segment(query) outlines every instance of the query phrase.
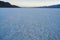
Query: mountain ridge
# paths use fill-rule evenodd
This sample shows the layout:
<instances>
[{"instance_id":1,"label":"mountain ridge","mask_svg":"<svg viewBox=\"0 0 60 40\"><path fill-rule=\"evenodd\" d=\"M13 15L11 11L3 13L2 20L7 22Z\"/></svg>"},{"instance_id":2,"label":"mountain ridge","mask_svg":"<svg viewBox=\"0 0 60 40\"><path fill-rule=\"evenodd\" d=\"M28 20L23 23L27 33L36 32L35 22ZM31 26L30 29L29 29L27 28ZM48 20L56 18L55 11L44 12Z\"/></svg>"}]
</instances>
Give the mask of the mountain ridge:
<instances>
[{"instance_id":1,"label":"mountain ridge","mask_svg":"<svg viewBox=\"0 0 60 40\"><path fill-rule=\"evenodd\" d=\"M60 4L53 5L47 6L43 6L39 7L41 6L35 7L21 7L14 5L13 5L8 2L0 1L0 8L60 8Z\"/></svg>"},{"instance_id":2,"label":"mountain ridge","mask_svg":"<svg viewBox=\"0 0 60 40\"><path fill-rule=\"evenodd\" d=\"M60 8L60 4L56 4L56 5L44 6L38 7L34 7L37 8Z\"/></svg>"},{"instance_id":3,"label":"mountain ridge","mask_svg":"<svg viewBox=\"0 0 60 40\"><path fill-rule=\"evenodd\" d=\"M10 8L21 8L19 6L13 5L8 2L0 1L0 8L7 8L5 7Z\"/></svg>"}]
</instances>

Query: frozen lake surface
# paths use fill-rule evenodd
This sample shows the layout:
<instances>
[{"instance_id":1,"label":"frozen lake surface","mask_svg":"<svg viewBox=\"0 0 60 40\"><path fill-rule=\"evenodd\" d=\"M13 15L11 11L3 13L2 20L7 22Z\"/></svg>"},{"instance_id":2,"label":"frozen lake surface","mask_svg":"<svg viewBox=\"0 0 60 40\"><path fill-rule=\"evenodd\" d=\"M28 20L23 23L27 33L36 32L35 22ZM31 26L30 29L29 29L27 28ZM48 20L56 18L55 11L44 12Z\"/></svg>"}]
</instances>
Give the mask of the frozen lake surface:
<instances>
[{"instance_id":1,"label":"frozen lake surface","mask_svg":"<svg viewBox=\"0 0 60 40\"><path fill-rule=\"evenodd\" d=\"M0 40L60 40L60 9L56 8L57 9L53 8L0 8Z\"/></svg>"}]
</instances>

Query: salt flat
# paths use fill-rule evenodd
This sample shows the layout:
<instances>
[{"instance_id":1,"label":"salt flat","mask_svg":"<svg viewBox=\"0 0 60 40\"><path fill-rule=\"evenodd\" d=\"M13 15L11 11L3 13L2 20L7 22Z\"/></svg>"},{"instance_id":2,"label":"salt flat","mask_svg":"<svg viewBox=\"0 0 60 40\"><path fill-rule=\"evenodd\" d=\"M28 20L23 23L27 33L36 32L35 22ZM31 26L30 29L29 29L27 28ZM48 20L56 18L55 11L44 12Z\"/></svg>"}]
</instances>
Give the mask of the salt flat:
<instances>
[{"instance_id":1,"label":"salt flat","mask_svg":"<svg viewBox=\"0 0 60 40\"><path fill-rule=\"evenodd\" d=\"M56 8L57 9L53 8L0 8L0 40L60 40L60 9Z\"/></svg>"}]
</instances>

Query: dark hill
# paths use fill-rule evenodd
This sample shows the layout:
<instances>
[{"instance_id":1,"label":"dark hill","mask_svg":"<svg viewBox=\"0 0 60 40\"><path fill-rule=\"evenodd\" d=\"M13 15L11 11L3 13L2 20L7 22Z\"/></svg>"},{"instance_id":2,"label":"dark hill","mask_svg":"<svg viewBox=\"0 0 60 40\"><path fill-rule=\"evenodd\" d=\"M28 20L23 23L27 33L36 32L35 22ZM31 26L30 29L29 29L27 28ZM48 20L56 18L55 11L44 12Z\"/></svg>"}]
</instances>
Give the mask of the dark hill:
<instances>
[{"instance_id":1,"label":"dark hill","mask_svg":"<svg viewBox=\"0 0 60 40\"><path fill-rule=\"evenodd\" d=\"M19 6L13 5L12 5L8 2L0 1L0 8L6 8L4 7L13 8L21 8Z\"/></svg>"}]
</instances>

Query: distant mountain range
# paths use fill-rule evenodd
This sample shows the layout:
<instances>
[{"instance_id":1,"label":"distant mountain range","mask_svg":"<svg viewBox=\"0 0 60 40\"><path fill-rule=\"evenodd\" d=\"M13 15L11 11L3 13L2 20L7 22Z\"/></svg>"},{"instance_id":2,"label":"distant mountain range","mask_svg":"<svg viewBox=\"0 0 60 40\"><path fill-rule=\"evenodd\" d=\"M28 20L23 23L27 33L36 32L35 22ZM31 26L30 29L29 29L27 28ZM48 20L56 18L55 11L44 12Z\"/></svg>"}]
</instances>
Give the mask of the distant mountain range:
<instances>
[{"instance_id":1,"label":"distant mountain range","mask_svg":"<svg viewBox=\"0 0 60 40\"><path fill-rule=\"evenodd\" d=\"M55 4L57 5L46 6L38 7L34 7L37 8L60 8L60 4Z\"/></svg>"},{"instance_id":2,"label":"distant mountain range","mask_svg":"<svg viewBox=\"0 0 60 40\"><path fill-rule=\"evenodd\" d=\"M21 8L21 7L14 5L13 5L8 2L0 1L0 8ZM60 4L58 4L56 5L47 6L37 7L32 7L35 8L60 8Z\"/></svg>"},{"instance_id":3,"label":"distant mountain range","mask_svg":"<svg viewBox=\"0 0 60 40\"><path fill-rule=\"evenodd\" d=\"M0 8L7 8L5 7L10 8L21 8L19 6L13 5L7 2L1 1L0 2Z\"/></svg>"}]
</instances>

